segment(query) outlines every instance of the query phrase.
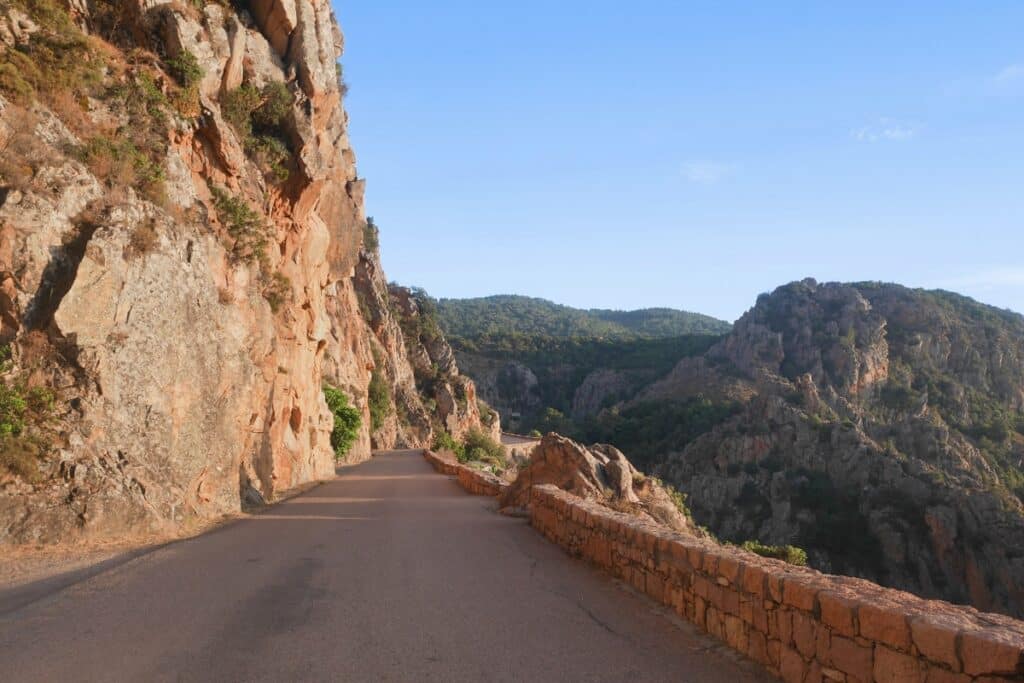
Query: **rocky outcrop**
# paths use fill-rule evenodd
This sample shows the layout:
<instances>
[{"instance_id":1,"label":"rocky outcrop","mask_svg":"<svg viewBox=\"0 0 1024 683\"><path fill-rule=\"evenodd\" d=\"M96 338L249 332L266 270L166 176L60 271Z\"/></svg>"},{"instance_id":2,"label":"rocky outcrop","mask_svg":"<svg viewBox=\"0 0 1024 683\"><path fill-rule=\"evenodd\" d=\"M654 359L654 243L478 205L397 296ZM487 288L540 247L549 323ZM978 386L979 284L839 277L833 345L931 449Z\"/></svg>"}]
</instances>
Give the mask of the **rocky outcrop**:
<instances>
[{"instance_id":1,"label":"rocky outcrop","mask_svg":"<svg viewBox=\"0 0 1024 683\"><path fill-rule=\"evenodd\" d=\"M418 394L409 352L396 322L376 249L367 249L362 185L348 138L337 60L344 44L327 0L269 0L252 3L251 14L210 2L196 10L192 4L121 0L93 5L45 3L0 21L0 61L21 58L2 52L42 31L74 37L77 57L50 67L46 80L4 81L0 94L0 334L12 360L3 367L4 391L21 392L39 404L37 422L6 435L0 467L0 543L48 542L164 531L240 509L241 500L269 500L288 488L333 475L337 463L329 440L333 422L321 392L325 381L344 390L362 413L362 429L346 461L369 458L372 447L425 446L438 425L457 432L481 423L472 386L467 380L446 410L425 407ZM376 324L359 306L370 290L384 320ZM371 401L374 376L384 408ZM96 67L85 80L74 69Z\"/></svg>"},{"instance_id":2,"label":"rocky outcrop","mask_svg":"<svg viewBox=\"0 0 1024 683\"><path fill-rule=\"evenodd\" d=\"M589 373L574 393L571 412L573 418L580 419L597 414L602 408L606 407L606 403L620 398L634 387L634 383L625 372L605 368L601 368Z\"/></svg>"},{"instance_id":3,"label":"rocky outcrop","mask_svg":"<svg viewBox=\"0 0 1024 683\"><path fill-rule=\"evenodd\" d=\"M610 445L600 444L585 447L565 437L553 433L545 436L531 452L528 464L521 467L518 476L509 489L502 494L499 505L504 508L524 508L528 506L534 485L552 484L581 498L596 501L617 510L630 513L644 519L662 524L674 530L692 532L692 527L681 506L661 484L637 471L622 453Z\"/></svg>"},{"instance_id":4,"label":"rocky outcrop","mask_svg":"<svg viewBox=\"0 0 1024 683\"><path fill-rule=\"evenodd\" d=\"M839 285L803 281L764 295L728 336L697 363L689 360L658 388L664 398L668 386L685 393L702 391L699 385L680 380L711 375L709 395L716 395L715 387L728 388L728 398L746 398L742 413L665 459L658 473L687 493L696 520L727 540L800 545L808 550L812 565L825 571L865 577L898 588L1017 615L1024 614L1024 508L1021 503L1024 439L1020 392L1024 382L1024 319L947 293L915 291L892 285Z\"/></svg>"}]
</instances>

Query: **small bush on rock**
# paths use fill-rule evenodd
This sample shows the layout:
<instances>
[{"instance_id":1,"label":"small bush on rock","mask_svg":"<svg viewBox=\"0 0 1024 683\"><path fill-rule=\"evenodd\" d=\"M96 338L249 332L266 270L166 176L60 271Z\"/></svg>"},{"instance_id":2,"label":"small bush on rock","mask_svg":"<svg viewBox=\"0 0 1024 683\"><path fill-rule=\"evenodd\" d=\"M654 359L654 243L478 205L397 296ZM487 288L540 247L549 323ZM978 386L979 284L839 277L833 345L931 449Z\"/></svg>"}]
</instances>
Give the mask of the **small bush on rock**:
<instances>
[{"instance_id":1,"label":"small bush on rock","mask_svg":"<svg viewBox=\"0 0 1024 683\"><path fill-rule=\"evenodd\" d=\"M376 225L372 217L367 217L363 230L363 247L366 251L371 252L376 251L379 247L379 229Z\"/></svg>"},{"instance_id":2,"label":"small bush on rock","mask_svg":"<svg viewBox=\"0 0 1024 683\"><path fill-rule=\"evenodd\" d=\"M55 404L55 396L52 390L46 387L28 387L22 378L17 376L11 377L13 368L10 345L0 346L0 373L8 377L0 381L0 466L29 482L35 482L41 479L38 464L45 451L44 442L38 437L39 429L52 415Z\"/></svg>"},{"instance_id":3,"label":"small bush on rock","mask_svg":"<svg viewBox=\"0 0 1024 683\"><path fill-rule=\"evenodd\" d=\"M391 412L392 408L392 400L391 393L383 374L379 369L375 369L372 374L368 390L368 397L371 416L371 426L373 431L380 429Z\"/></svg>"},{"instance_id":4,"label":"small bush on rock","mask_svg":"<svg viewBox=\"0 0 1024 683\"><path fill-rule=\"evenodd\" d=\"M186 49L183 49L175 56L166 60L166 64L168 71L182 87L187 89L196 86L203 77L204 72L195 55Z\"/></svg>"},{"instance_id":5,"label":"small bush on rock","mask_svg":"<svg viewBox=\"0 0 1024 683\"><path fill-rule=\"evenodd\" d=\"M748 541L743 544L743 549L761 556L770 558L779 559L796 566L806 566L808 561L807 553L802 549L791 545L781 546L771 546L763 544L757 541Z\"/></svg>"},{"instance_id":6,"label":"small bush on rock","mask_svg":"<svg viewBox=\"0 0 1024 683\"><path fill-rule=\"evenodd\" d=\"M235 130L244 149L261 167L270 179L283 183L289 176L289 168L292 152L285 138L283 129L295 98L285 83L270 82L261 89L246 83L223 96L221 107L222 114Z\"/></svg>"},{"instance_id":7,"label":"small bush on rock","mask_svg":"<svg viewBox=\"0 0 1024 683\"><path fill-rule=\"evenodd\" d=\"M347 395L339 389L325 385L323 391L326 402L333 415L334 425L331 435L331 444L337 460L342 460L346 457L357 437L361 423L361 417L359 412L355 407L351 406Z\"/></svg>"},{"instance_id":8,"label":"small bush on rock","mask_svg":"<svg viewBox=\"0 0 1024 683\"><path fill-rule=\"evenodd\" d=\"M467 453L477 452L489 457L499 458L504 459L504 448L482 431L474 428L468 432L464 441L464 446Z\"/></svg>"},{"instance_id":9,"label":"small bush on rock","mask_svg":"<svg viewBox=\"0 0 1024 683\"><path fill-rule=\"evenodd\" d=\"M267 241L267 228L261 217L248 203L220 188L212 186L210 188L219 219L224 225L229 235L234 241L231 251L233 258L239 261L250 262L263 259Z\"/></svg>"},{"instance_id":10,"label":"small bush on rock","mask_svg":"<svg viewBox=\"0 0 1024 683\"><path fill-rule=\"evenodd\" d=\"M460 461L466 464L478 464L489 467L497 474L502 474L508 465L505 455L504 448L479 429L474 428L468 432L462 445L461 453L457 454Z\"/></svg>"},{"instance_id":11,"label":"small bush on rock","mask_svg":"<svg viewBox=\"0 0 1024 683\"><path fill-rule=\"evenodd\" d=\"M455 440L452 435L445 431L441 431L436 436L433 443L432 448L437 451L448 451L453 453L461 459L465 454L465 450L462 444Z\"/></svg>"},{"instance_id":12,"label":"small bush on rock","mask_svg":"<svg viewBox=\"0 0 1024 683\"><path fill-rule=\"evenodd\" d=\"M282 305L290 299L292 290L292 285L290 279L281 273L274 272L262 293L269 304L273 313L277 313Z\"/></svg>"}]
</instances>

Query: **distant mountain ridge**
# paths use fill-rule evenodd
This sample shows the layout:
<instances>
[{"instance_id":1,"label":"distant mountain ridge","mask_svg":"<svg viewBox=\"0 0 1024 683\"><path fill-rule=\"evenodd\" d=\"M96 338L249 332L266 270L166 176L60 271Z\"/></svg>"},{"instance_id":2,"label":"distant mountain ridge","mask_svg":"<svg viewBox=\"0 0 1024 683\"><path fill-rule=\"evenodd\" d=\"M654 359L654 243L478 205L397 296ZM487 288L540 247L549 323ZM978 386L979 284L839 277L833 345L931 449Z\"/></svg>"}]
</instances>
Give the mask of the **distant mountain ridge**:
<instances>
[{"instance_id":1,"label":"distant mountain ridge","mask_svg":"<svg viewBox=\"0 0 1024 683\"><path fill-rule=\"evenodd\" d=\"M598 309L579 309L554 303L544 299L513 295L497 295L471 299L439 299L438 304L439 321L448 336L474 339L483 336L523 335L562 338L584 337L614 340L667 338L695 334L726 334L733 328L731 324L703 314L668 308L654 308L625 311Z\"/></svg>"}]
</instances>

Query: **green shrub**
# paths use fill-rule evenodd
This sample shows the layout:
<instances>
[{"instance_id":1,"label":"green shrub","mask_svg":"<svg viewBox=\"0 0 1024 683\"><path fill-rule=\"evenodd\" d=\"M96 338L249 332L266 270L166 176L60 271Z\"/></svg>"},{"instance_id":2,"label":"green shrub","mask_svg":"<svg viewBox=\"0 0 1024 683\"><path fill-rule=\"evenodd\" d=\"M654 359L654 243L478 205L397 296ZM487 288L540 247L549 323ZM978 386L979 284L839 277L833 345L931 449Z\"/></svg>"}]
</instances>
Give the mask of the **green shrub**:
<instances>
[{"instance_id":1,"label":"green shrub","mask_svg":"<svg viewBox=\"0 0 1024 683\"><path fill-rule=\"evenodd\" d=\"M244 144L252 134L252 114L260 103L260 93L255 87L248 84L244 84L239 87L224 94L221 100L221 111L224 118L235 130Z\"/></svg>"},{"instance_id":2,"label":"green shrub","mask_svg":"<svg viewBox=\"0 0 1024 683\"><path fill-rule=\"evenodd\" d=\"M372 430L375 431L382 427L387 417L391 414L392 406L392 399L390 390L383 374L379 369L375 369L372 374L368 390L368 397Z\"/></svg>"},{"instance_id":3,"label":"green shrub","mask_svg":"<svg viewBox=\"0 0 1024 683\"><path fill-rule=\"evenodd\" d=\"M288 178L292 152L283 135L283 127L294 103L294 96L284 83L272 82L259 89L249 84L245 84L226 94L222 99L221 109L224 117L234 128L244 148L273 180L281 183Z\"/></svg>"},{"instance_id":4,"label":"green shrub","mask_svg":"<svg viewBox=\"0 0 1024 683\"><path fill-rule=\"evenodd\" d=\"M197 85L204 75L204 72L195 55L187 49L182 49L178 54L171 58L164 60L168 71L182 87L187 89Z\"/></svg>"},{"instance_id":5,"label":"green shrub","mask_svg":"<svg viewBox=\"0 0 1024 683\"><path fill-rule=\"evenodd\" d=\"M368 217L363 227L364 249L369 252L376 251L379 247L379 229L376 225L372 217Z\"/></svg>"},{"instance_id":6,"label":"green shrub","mask_svg":"<svg viewBox=\"0 0 1024 683\"><path fill-rule=\"evenodd\" d=\"M677 490L673 486L666 484L662 484L678 511L686 517L692 520L692 514L687 504L687 498L685 494Z\"/></svg>"},{"instance_id":7,"label":"green shrub","mask_svg":"<svg viewBox=\"0 0 1024 683\"><path fill-rule=\"evenodd\" d=\"M24 435L16 436L6 435L8 436L0 436L0 465L29 483L36 483L42 478L39 468L39 463L42 458L44 450L38 440Z\"/></svg>"},{"instance_id":8,"label":"green shrub","mask_svg":"<svg viewBox=\"0 0 1024 683\"><path fill-rule=\"evenodd\" d=\"M95 176L115 187L133 187L147 194L151 187L162 185L164 178L164 172L161 164L152 160L149 155L140 150L133 140L126 137L110 138L102 134L89 139L85 143L71 150L73 156L86 165Z\"/></svg>"},{"instance_id":9,"label":"green shrub","mask_svg":"<svg viewBox=\"0 0 1024 683\"><path fill-rule=\"evenodd\" d=\"M267 135L253 136L246 147L247 151L269 178L278 183L282 183L290 177L289 165L292 158L292 153L286 143L278 137Z\"/></svg>"},{"instance_id":10,"label":"green shrub","mask_svg":"<svg viewBox=\"0 0 1024 683\"><path fill-rule=\"evenodd\" d=\"M341 99L344 99L347 95L349 91L349 87L344 78L344 73L343 68L340 62L336 62L336 76L339 92Z\"/></svg>"},{"instance_id":11,"label":"green shrub","mask_svg":"<svg viewBox=\"0 0 1024 683\"><path fill-rule=\"evenodd\" d=\"M0 465L28 482L37 482L41 476L38 465L46 446L38 436L39 429L52 414L55 406L55 394L47 387L28 387L20 377L10 380L0 381ZM10 373L13 367L11 347L3 344L0 348L0 372Z\"/></svg>"},{"instance_id":12,"label":"green shrub","mask_svg":"<svg viewBox=\"0 0 1024 683\"><path fill-rule=\"evenodd\" d=\"M25 78L24 63L27 59L14 50L9 50L14 56L8 56L6 62L0 62L0 90L16 102L25 103L31 101L34 91L33 85Z\"/></svg>"},{"instance_id":13,"label":"green shrub","mask_svg":"<svg viewBox=\"0 0 1024 683\"><path fill-rule=\"evenodd\" d=\"M252 262L263 258L268 238L266 225L259 214L245 201L228 193L224 190L211 185L210 189L214 200L214 206L221 222L234 242L232 246L232 256L236 261Z\"/></svg>"},{"instance_id":14,"label":"green shrub","mask_svg":"<svg viewBox=\"0 0 1024 683\"><path fill-rule=\"evenodd\" d=\"M477 399L477 408L480 415L482 423L489 427L493 426L498 419L499 415L493 408L484 401L480 399Z\"/></svg>"},{"instance_id":15,"label":"green shrub","mask_svg":"<svg viewBox=\"0 0 1024 683\"><path fill-rule=\"evenodd\" d=\"M354 407L350 405L347 395L338 389L325 384L323 391L326 402L333 415L334 425L331 435L331 444L337 460L343 460L350 450L356 439L361 425L361 417L359 411Z\"/></svg>"},{"instance_id":16,"label":"green shrub","mask_svg":"<svg viewBox=\"0 0 1024 683\"><path fill-rule=\"evenodd\" d=\"M538 430L534 429L529 432L529 436L533 438L543 438L543 434Z\"/></svg>"},{"instance_id":17,"label":"green shrub","mask_svg":"<svg viewBox=\"0 0 1024 683\"><path fill-rule=\"evenodd\" d=\"M262 293L264 298L268 302L273 313L277 313L282 305L291 298L292 286L290 279L281 273L275 272L271 277L269 282L264 288Z\"/></svg>"},{"instance_id":18,"label":"green shrub","mask_svg":"<svg viewBox=\"0 0 1024 683\"><path fill-rule=\"evenodd\" d=\"M283 125L294 103L294 97L285 83L273 81L264 86L260 91L258 104L251 113L251 121L254 128L259 129L278 129Z\"/></svg>"},{"instance_id":19,"label":"green shrub","mask_svg":"<svg viewBox=\"0 0 1024 683\"><path fill-rule=\"evenodd\" d=\"M498 458L504 460L505 453L503 447L481 430L474 428L467 433L463 443L467 456L475 453L484 457L476 457L471 459Z\"/></svg>"},{"instance_id":20,"label":"green shrub","mask_svg":"<svg viewBox=\"0 0 1024 683\"><path fill-rule=\"evenodd\" d=\"M771 546L763 544L757 541L747 541L742 545L743 549L764 557L779 559L796 566L806 566L808 561L807 553L802 549L791 545L781 546Z\"/></svg>"},{"instance_id":21,"label":"green shrub","mask_svg":"<svg viewBox=\"0 0 1024 683\"><path fill-rule=\"evenodd\" d=\"M12 387L0 382L0 436L16 436L21 434L26 425L25 416L28 409L28 403L23 391L19 386Z\"/></svg>"},{"instance_id":22,"label":"green shrub","mask_svg":"<svg viewBox=\"0 0 1024 683\"><path fill-rule=\"evenodd\" d=\"M496 474L503 474L508 464L503 447L479 429L471 429L467 434L462 445L461 453L457 453L460 462L478 466L482 469L490 469Z\"/></svg>"},{"instance_id":23,"label":"green shrub","mask_svg":"<svg viewBox=\"0 0 1024 683\"><path fill-rule=\"evenodd\" d=\"M451 434L445 431L440 431L435 438L432 447L434 451L449 451L455 454L458 458L462 459L465 455L465 450L463 445L456 441Z\"/></svg>"},{"instance_id":24,"label":"green shrub","mask_svg":"<svg viewBox=\"0 0 1024 683\"><path fill-rule=\"evenodd\" d=\"M89 37L80 31L61 4L55 0L33 0L19 3L40 29L16 49L7 49L0 53L0 89L22 103L26 103L38 95L44 97L50 105L56 100L70 96L70 101L75 101L86 95L98 95L103 80L104 64L101 53L95 49Z\"/></svg>"}]
</instances>

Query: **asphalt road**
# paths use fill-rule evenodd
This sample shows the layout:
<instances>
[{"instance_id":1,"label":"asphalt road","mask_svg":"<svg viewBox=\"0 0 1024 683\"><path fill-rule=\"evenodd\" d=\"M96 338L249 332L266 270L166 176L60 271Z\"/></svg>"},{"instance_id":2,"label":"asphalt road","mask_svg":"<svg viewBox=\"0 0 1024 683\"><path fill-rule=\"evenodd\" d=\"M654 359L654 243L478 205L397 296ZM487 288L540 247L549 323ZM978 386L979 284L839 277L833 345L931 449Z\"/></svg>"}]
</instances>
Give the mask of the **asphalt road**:
<instances>
[{"instance_id":1,"label":"asphalt road","mask_svg":"<svg viewBox=\"0 0 1024 683\"><path fill-rule=\"evenodd\" d=\"M259 515L136 558L0 616L0 678L7 683L27 681L669 681L746 683L771 679L659 608L549 543L522 521L495 514L491 500L467 495L454 482L430 469L417 451L383 454L330 482Z\"/></svg>"}]
</instances>

